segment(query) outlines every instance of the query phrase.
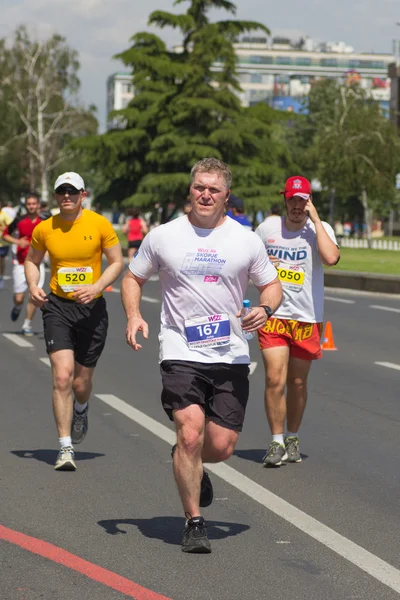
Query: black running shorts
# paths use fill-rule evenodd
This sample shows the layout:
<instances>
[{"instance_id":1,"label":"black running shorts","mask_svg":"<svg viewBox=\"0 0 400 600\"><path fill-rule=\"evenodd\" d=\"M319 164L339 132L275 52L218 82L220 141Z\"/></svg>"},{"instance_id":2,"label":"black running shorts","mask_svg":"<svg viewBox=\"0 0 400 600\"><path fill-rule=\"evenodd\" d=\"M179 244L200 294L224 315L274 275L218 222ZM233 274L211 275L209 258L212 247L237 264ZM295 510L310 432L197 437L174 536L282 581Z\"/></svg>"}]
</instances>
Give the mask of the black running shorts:
<instances>
[{"instance_id":1,"label":"black running shorts","mask_svg":"<svg viewBox=\"0 0 400 600\"><path fill-rule=\"evenodd\" d=\"M48 297L48 302L41 308L43 316L44 332L46 347L48 353L64 349L70 349L74 351L75 361L85 367L95 367L104 347L106 339L108 326L108 317L105 300L102 296L85 305L50 293Z\"/></svg>"},{"instance_id":2,"label":"black running shorts","mask_svg":"<svg viewBox=\"0 0 400 600\"><path fill-rule=\"evenodd\" d=\"M228 429L238 431L242 430L249 393L249 382L248 377L249 369L247 364L235 364L215 363L211 364L176 360L163 360L160 365L163 386L161 399L163 407L169 418L173 421L173 410L187 407L194 404L200 405L205 410L205 416L217 424Z\"/></svg>"}]
</instances>

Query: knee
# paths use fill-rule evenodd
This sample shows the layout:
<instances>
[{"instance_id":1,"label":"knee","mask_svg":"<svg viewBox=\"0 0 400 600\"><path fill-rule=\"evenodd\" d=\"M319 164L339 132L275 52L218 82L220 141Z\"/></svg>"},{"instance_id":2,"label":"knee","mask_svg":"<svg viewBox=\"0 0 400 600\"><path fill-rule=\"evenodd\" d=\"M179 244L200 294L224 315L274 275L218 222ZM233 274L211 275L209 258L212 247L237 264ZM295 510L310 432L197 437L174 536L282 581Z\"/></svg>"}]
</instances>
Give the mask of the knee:
<instances>
[{"instance_id":1,"label":"knee","mask_svg":"<svg viewBox=\"0 0 400 600\"><path fill-rule=\"evenodd\" d=\"M306 378L298 377L289 377L287 383L288 386L296 389L297 390L305 390L307 386L307 380Z\"/></svg>"},{"instance_id":2,"label":"knee","mask_svg":"<svg viewBox=\"0 0 400 600\"><path fill-rule=\"evenodd\" d=\"M226 436L222 436L216 439L212 440L212 452L214 459L218 461L218 462L228 460L233 453L235 448L238 435L236 432L232 432L231 434Z\"/></svg>"},{"instance_id":3,"label":"knee","mask_svg":"<svg viewBox=\"0 0 400 600\"><path fill-rule=\"evenodd\" d=\"M76 377L73 381L72 387L75 394L84 394L87 390L88 388L91 384L90 380L80 377Z\"/></svg>"},{"instance_id":4,"label":"knee","mask_svg":"<svg viewBox=\"0 0 400 600\"><path fill-rule=\"evenodd\" d=\"M64 391L71 387L73 377L71 372L65 371L57 373L56 373L53 378L53 384L55 389L62 391Z\"/></svg>"},{"instance_id":5,"label":"knee","mask_svg":"<svg viewBox=\"0 0 400 600\"><path fill-rule=\"evenodd\" d=\"M282 390L284 389L286 382L284 377L278 372L274 373L269 373L266 377L266 385L267 389Z\"/></svg>"},{"instance_id":6,"label":"knee","mask_svg":"<svg viewBox=\"0 0 400 600\"><path fill-rule=\"evenodd\" d=\"M186 454L193 455L200 452L203 442L203 433L197 429L191 428L183 428L178 434L178 442L179 448L183 450Z\"/></svg>"}]
</instances>

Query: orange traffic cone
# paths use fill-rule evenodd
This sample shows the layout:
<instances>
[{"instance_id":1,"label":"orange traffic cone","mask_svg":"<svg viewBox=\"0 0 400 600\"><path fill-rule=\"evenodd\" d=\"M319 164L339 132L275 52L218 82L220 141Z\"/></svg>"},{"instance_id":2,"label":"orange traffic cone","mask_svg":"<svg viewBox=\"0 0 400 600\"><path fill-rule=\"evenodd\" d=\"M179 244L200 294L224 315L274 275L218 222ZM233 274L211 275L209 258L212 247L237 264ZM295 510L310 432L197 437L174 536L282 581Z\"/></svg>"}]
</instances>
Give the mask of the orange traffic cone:
<instances>
[{"instance_id":1,"label":"orange traffic cone","mask_svg":"<svg viewBox=\"0 0 400 600\"><path fill-rule=\"evenodd\" d=\"M113 289L112 285L109 286L104 289L105 292L112 292L113 290Z\"/></svg>"},{"instance_id":2,"label":"orange traffic cone","mask_svg":"<svg viewBox=\"0 0 400 600\"><path fill-rule=\"evenodd\" d=\"M336 351L337 349L334 342L332 330L332 326L330 321L329 320L326 324L325 332L323 338L323 342L320 349L325 350Z\"/></svg>"}]
</instances>

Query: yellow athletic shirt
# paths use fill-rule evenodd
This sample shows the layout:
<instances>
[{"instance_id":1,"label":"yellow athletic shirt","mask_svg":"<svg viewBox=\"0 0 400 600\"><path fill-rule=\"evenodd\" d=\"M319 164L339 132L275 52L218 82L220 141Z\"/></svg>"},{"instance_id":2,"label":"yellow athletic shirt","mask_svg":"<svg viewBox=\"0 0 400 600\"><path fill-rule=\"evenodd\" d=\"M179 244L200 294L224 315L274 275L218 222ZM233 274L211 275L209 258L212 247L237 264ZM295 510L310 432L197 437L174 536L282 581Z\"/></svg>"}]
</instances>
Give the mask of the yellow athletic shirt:
<instances>
[{"instance_id":1,"label":"yellow athletic shirt","mask_svg":"<svg viewBox=\"0 0 400 600\"><path fill-rule=\"evenodd\" d=\"M44 253L48 250L51 266L50 290L58 296L73 300L73 291L65 291L59 286L66 281L65 267L71 267L67 280L74 286L74 282L80 283L82 276L84 283L96 283L102 274L102 256L104 248L109 248L119 243L118 238L111 223L104 217L92 211L83 209L81 217L74 221L66 221L58 214L40 223L33 231L31 244L34 249ZM86 271L91 269L90 279L85 280L81 271Z\"/></svg>"}]
</instances>

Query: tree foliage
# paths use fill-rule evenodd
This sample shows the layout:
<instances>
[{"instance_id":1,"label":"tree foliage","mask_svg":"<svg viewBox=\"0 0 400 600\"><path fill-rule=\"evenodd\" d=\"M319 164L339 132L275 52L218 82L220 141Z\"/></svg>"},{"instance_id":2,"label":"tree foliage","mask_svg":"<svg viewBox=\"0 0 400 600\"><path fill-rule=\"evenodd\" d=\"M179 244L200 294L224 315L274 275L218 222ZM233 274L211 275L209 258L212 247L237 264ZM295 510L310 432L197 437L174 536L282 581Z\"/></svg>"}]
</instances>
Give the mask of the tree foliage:
<instances>
[{"instance_id":1,"label":"tree foliage","mask_svg":"<svg viewBox=\"0 0 400 600\"><path fill-rule=\"evenodd\" d=\"M55 168L71 167L70 162L72 155L68 148L68 143L74 138L97 132L97 122L94 116L94 109L85 110L79 105L77 96L80 84L77 74L79 67L77 53L67 46L65 39L56 34L44 41L30 39L27 28L22 26L17 29L10 48L2 41L2 58L0 76L2 93L0 99L0 111L8 112L9 118L5 139L3 130L1 135L2 165L7 173L9 160L14 161L16 152L21 156L22 166L28 174L24 182L19 179L19 187L31 189L41 188L43 198L48 199L48 180Z\"/></svg>"},{"instance_id":2,"label":"tree foliage","mask_svg":"<svg viewBox=\"0 0 400 600\"><path fill-rule=\"evenodd\" d=\"M182 38L181 47L171 52L158 36L145 32L138 33L132 37L132 47L116 56L132 69L135 96L128 107L117 114L125 120L124 131L113 131L78 142L79 147L87 150L94 165L101 163L107 175L105 179L106 196L111 200L124 201L124 205L137 205L148 208L157 203L164 205L173 202L178 205L182 204L187 193L189 171L196 161L208 156L222 159L231 166L234 176L234 189L243 195L249 208L266 208L265 191L282 177L282 170L277 164L286 157L282 145L275 139L277 126L268 117L270 110L265 106L265 112L242 108L237 92L240 88L236 74L236 58L233 44L241 33L255 29L267 30L262 24L251 21L230 20L210 22L208 15L210 8L221 8L235 15L236 8L234 4L225 0L190 0L188 10L182 15L155 10L149 17L149 24L162 28L171 27L180 31Z\"/></svg>"}]
</instances>

